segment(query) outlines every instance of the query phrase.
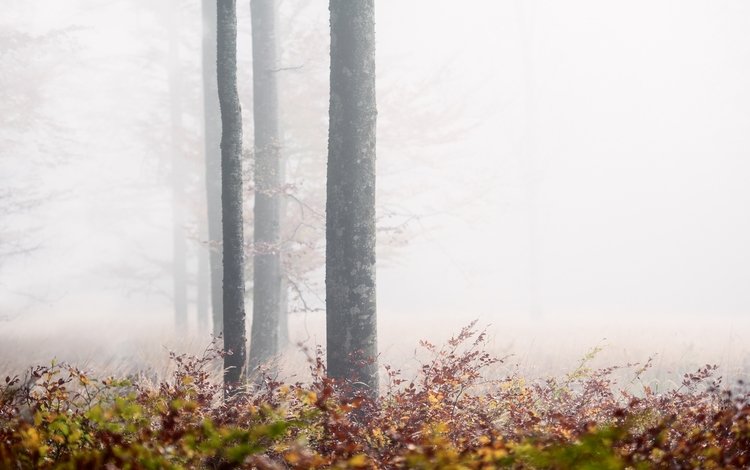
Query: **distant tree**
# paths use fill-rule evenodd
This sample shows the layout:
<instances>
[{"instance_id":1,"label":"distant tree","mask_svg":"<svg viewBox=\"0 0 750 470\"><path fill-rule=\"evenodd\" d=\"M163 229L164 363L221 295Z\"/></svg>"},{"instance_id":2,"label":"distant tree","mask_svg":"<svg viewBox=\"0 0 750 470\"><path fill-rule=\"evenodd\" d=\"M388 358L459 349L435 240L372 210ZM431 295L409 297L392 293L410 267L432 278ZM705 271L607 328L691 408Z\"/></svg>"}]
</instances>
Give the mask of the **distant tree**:
<instances>
[{"instance_id":1,"label":"distant tree","mask_svg":"<svg viewBox=\"0 0 750 470\"><path fill-rule=\"evenodd\" d=\"M217 4L215 0L203 0L202 5L203 32L202 55L202 68L204 131L206 210L206 226L202 231L202 236L207 236L209 251L210 293L214 336L223 333L222 256L221 177L221 118L218 99L217 68Z\"/></svg>"},{"instance_id":2,"label":"distant tree","mask_svg":"<svg viewBox=\"0 0 750 470\"><path fill-rule=\"evenodd\" d=\"M528 290L528 303L529 315L533 318L537 318L543 315L542 305L540 301L540 265L539 248L540 244L539 227L539 181L538 140L535 132L538 127L537 94L535 87L536 71L534 62L532 45L534 40L534 26L533 17L527 10L523 0L519 0L515 3L517 11L521 44L522 63L521 72L523 79L523 97L524 111L523 134L521 140L521 160L525 177L525 193L528 215L527 225L528 247L528 259L527 268L529 289Z\"/></svg>"},{"instance_id":3,"label":"distant tree","mask_svg":"<svg viewBox=\"0 0 750 470\"><path fill-rule=\"evenodd\" d=\"M208 201L202 201L202 205L198 220L199 240L202 245L197 254L196 287L196 308L198 333L205 333L209 331L210 320L209 297L212 293L211 284L210 259L210 253L213 249L208 238L208 223L205 217L207 211L205 203Z\"/></svg>"},{"instance_id":4,"label":"distant tree","mask_svg":"<svg viewBox=\"0 0 750 470\"><path fill-rule=\"evenodd\" d=\"M185 204L186 194L186 178L185 157L182 151L183 137L183 113L182 104L183 96L180 58L179 54L180 38L180 9L176 0L171 0L166 16L169 22L168 27L168 73L170 113L170 148L172 168L171 172L172 206L173 219L172 223L173 253L172 273L173 285L173 304L176 330L180 333L185 333L188 327L187 298L187 261L186 210Z\"/></svg>"},{"instance_id":5,"label":"distant tree","mask_svg":"<svg viewBox=\"0 0 750 470\"><path fill-rule=\"evenodd\" d=\"M253 315L249 357L251 370L277 354L281 295L280 226L282 191L279 129L278 116L277 76L276 0L251 0L253 61L254 168L254 213L253 222L254 230L253 259Z\"/></svg>"},{"instance_id":6,"label":"distant tree","mask_svg":"<svg viewBox=\"0 0 750 470\"><path fill-rule=\"evenodd\" d=\"M246 359L246 346L244 292L244 243L242 209L243 203L242 150L242 118L237 86L237 31L236 0L217 0L217 87L220 106L222 131L221 136L221 163L223 251L223 320L225 349L232 353L224 358L224 384L229 388L238 386L243 378Z\"/></svg>"},{"instance_id":7,"label":"distant tree","mask_svg":"<svg viewBox=\"0 0 750 470\"><path fill-rule=\"evenodd\" d=\"M45 88L52 82L55 75L52 71L63 66L62 51L70 38L71 29L58 29L39 35L31 35L11 22L12 14L0 20L0 62L4 70L0 75L0 157L3 169L0 175L0 257L4 262L11 257L28 254L36 249L41 243L36 234L38 228L32 223L12 219L19 216L24 217L43 204L60 196L39 185L37 180L43 168L53 168L64 161L66 150L47 142L61 142L68 129L56 123L45 107ZM33 15L33 8L18 0L13 0L4 5L16 14L26 8L31 9L24 14Z\"/></svg>"},{"instance_id":8,"label":"distant tree","mask_svg":"<svg viewBox=\"0 0 750 470\"><path fill-rule=\"evenodd\" d=\"M108 287L130 296L160 297L169 302L177 329L181 334L186 331L192 302L196 304L198 331L205 332L207 328L208 269L202 265L208 254L205 230L205 188L203 179L205 162L202 147L202 89L199 58L187 53L200 47L201 39L195 32L201 25L200 4L187 0L173 0L162 2L146 2L129 0L138 11L137 35L150 40L139 42L136 54L123 57L113 56L106 59L124 67L137 66L144 75L157 77L164 74L166 81L154 80L150 86L139 86L139 96L154 102L167 102L166 110L154 106L152 112L136 118L133 112L126 122L131 128L120 131L129 133L132 155L140 155L149 171L144 177L133 181L122 181L118 188L140 194L147 190L161 194L165 189L171 203L171 219L165 219L160 206L151 206L138 214L139 227L150 227L152 237L168 236L173 248L167 251L141 240L143 235L122 230L121 225L129 223L125 219L106 228L124 244L128 244L130 256L126 259L113 259L100 268L106 276ZM112 14L116 4L105 4L98 15ZM94 6L94 0L86 0L81 7L83 11ZM117 198L114 193L107 193L107 198ZM216 106L218 114L218 96L214 96ZM103 67L105 63L100 60L98 66Z\"/></svg>"},{"instance_id":9,"label":"distant tree","mask_svg":"<svg viewBox=\"0 0 750 470\"><path fill-rule=\"evenodd\" d=\"M326 220L326 306L327 366L330 377L349 381L373 397L378 394L375 259L375 243L376 239L375 212L376 109L375 64L374 0L330 0L331 54Z\"/></svg>"}]
</instances>

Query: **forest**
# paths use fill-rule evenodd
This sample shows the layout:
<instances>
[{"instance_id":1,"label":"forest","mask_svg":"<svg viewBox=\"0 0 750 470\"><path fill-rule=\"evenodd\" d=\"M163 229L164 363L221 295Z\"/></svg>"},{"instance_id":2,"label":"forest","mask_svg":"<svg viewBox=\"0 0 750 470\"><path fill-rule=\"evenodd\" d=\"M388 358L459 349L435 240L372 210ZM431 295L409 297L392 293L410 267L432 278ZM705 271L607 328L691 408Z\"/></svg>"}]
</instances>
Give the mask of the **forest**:
<instances>
[{"instance_id":1,"label":"forest","mask_svg":"<svg viewBox=\"0 0 750 470\"><path fill-rule=\"evenodd\" d=\"M623 3L594 0L400 0L4 0L0 39L0 469L400 469L750 469L750 120L750 3L650 0Z\"/></svg>"}]
</instances>

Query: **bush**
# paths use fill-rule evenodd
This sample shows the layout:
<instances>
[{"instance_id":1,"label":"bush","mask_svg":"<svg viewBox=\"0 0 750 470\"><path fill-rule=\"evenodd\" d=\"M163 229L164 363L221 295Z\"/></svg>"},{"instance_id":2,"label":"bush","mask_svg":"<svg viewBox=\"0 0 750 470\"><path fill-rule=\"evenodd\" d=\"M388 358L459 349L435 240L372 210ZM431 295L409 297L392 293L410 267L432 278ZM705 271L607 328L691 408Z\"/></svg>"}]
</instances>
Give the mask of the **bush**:
<instances>
[{"instance_id":1,"label":"bush","mask_svg":"<svg viewBox=\"0 0 750 470\"><path fill-rule=\"evenodd\" d=\"M611 375L616 368L589 370L586 359L568 376L531 384L517 376L497 378L487 377L492 365L502 361L485 353L485 333L476 331L472 324L439 348L424 341L421 345L430 358L411 381L403 378L400 371L386 366L386 386L379 400L373 401L327 378L320 349L309 357L311 380L307 383L285 384L265 376L224 402L220 385L212 379L219 350L211 346L201 357L171 354L176 370L169 379L155 385L140 377L97 379L65 363L34 367L23 377L7 377L0 389L0 468L393 468L544 468L565 469L684 468L748 468L750 464L750 406L746 387L734 393L722 390L712 365L686 375L680 388L658 394L644 386L638 394L616 389Z\"/></svg>"}]
</instances>

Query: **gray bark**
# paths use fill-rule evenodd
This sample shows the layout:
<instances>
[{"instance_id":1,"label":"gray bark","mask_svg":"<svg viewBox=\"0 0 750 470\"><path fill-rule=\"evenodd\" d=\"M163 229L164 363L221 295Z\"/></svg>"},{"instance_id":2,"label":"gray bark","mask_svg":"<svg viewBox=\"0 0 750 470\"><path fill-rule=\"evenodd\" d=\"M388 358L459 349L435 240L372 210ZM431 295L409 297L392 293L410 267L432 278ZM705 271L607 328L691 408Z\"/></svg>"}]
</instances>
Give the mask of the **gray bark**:
<instances>
[{"instance_id":1,"label":"gray bark","mask_svg":"<svg viewBox=\"0 0 750 470\"><path fill-rule=\"evenodd\" d=\"M254 217L253 316L249 357L251 370L273 358L278 352L278 336L281 294L280 237L281 193L282 188L278 117L276 45L276 0L251 0L253 59L254 148L255 170L254 174L255 194Z\"/></svg>"},{"instance_id":2,"label":"gray bark","mask_svg":"<svg viewBox=\"0 0 750 470\"><path fill-rule=\"evenodd\" d=\"M213 334L218 337L223 331L222 257L221 176L221 120L218 97L217 72L217 39L216 35L217 5L216 0L203 0L202 5L203 27L202 58L203 79L204 119L205 183L207 208L207 235L209 250L210 291L213 326Z\"/></svg>"},{"instance_id":3,"label":"gray bark","mask_svg":"<svg viewBox=\"0 0 750 470\"><path fill-rule=\"evenodd\" d=\"M182 95L180 74L179 43L179 9L173 0L168 11L169 23L168 39L169 43L168 53L169 57L168 64L170 107L170 124L172 172L173 245L173 301L176 330L180 333L185 333L187 329L187 266L186 257L187 245L185 229L185 171L184 156L181 148L183 140L182 135L183 130L182 117Z\"/></svg>"},{"instance_id":4,"label":"gray bark","mask_svg":"<svg viewBox=\"0 0 750 470\"><path fill-rule=\"evenodd\" d=\"M375 188L376 122L374 0L331 0L329 5L331 20L331 57L328 168L327 172L326 277L327 363L329 377L339 380L345 380L371 396L378 396L375 260Z\"/></svg>"},{"instance_id":5,"label":"gray bark","mask_svg":"<svg viewBox=\"0 0 750 470\"><path fill-rule=\"evenodd\" d=\"M242 208L243 203L242 154L242 118L237 86L237 24L235 0L217 0L217 77L222 129L221 140L221 188L223 243L223 308L224 348L232 353L224 357L224 383L228 390L240 385L243 379L246 359L246 346L244 294L244 242Z\"/></svg>"}]
</instances>

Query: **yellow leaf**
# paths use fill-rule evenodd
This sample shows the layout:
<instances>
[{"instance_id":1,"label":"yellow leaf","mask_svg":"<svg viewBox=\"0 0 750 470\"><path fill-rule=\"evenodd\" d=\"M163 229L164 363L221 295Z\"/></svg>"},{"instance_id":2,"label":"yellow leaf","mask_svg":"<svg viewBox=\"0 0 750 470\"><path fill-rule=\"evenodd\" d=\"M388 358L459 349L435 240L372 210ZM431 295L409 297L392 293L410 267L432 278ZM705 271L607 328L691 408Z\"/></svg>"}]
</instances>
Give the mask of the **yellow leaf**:
<instances>
[{"instance_id":1,"label":"yellow leaf","mask_svg":"<svg viewBox=\"0 0 750 470\"><path fill-rule=\"evenodd\" d=\"M348 464L353 467L362 467L367 465L368 463L368 457L364 454L358 454L348 459Z\"/></svg>"},{"instance_id":2,"label":"yellow leaf","mask_svg":"<svg viewBox=\"0 0 750 470\"><path fill-rule=\"evenodd\" d=\"M304 403L308 404L309 405L315 403L317 400L317 394L313 391L308 391L303 398Z\"/></svg>"},{"instance_id":3,"label":"yellow leaf","mask_svg":"<svg viewBox=\"0 0 750 470\"><path fill-rule=\"evenodd\" d=\"M298 463L301 459L299 453L295 452L296 451L292 451L285 454L284 453L284 458L286 462L293 465Z\"/></svg>"},{"instance_id":4,"label":"yellow leaf","mask_svg":"<svg viewBox=\"0 0 750 470\"><path fill-rule=\"evenodd\" d=\"M41 440L38 431L33 427L21 432L22 439L24 447L28 449L38 449L41 443Z\"/></svg>"}]
</instances>

